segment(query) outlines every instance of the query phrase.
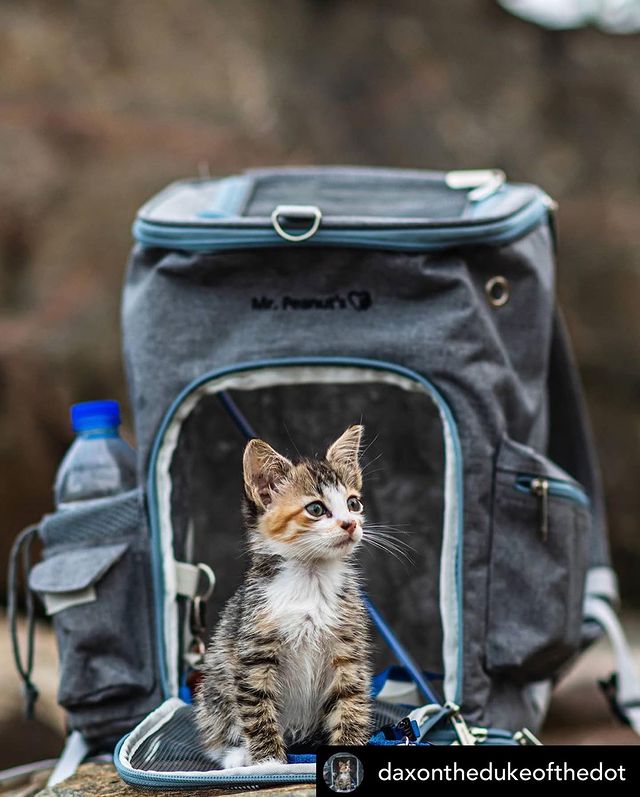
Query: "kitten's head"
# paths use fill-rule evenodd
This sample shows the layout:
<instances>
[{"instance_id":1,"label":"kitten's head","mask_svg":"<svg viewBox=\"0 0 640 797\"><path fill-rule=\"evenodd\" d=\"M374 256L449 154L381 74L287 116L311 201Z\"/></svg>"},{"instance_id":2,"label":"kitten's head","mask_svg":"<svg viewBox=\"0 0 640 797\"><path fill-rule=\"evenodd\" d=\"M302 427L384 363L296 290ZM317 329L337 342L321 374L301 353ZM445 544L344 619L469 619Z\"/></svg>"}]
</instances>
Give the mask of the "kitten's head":
<instances>
[{"instance_id":1,"label":"kitten's head","mask_svg":"<svg viewBox=\"0 0 640 797\"><path fill-rule=\"evenodd\" d=\"M339 768L340 774L346 774L350 773L351 767L351 762L348 760L342 760L340 761L339 762Z\"/></svg>"},{"instance_id":2,"label":"kitten's head","mask_svg":"<svg viewBox=\"0 0 640 797\"><path fill-rule=\"evenodd\" d=\"M245 491L247 502L246 510L252 534L252 541L260 550L303 561L346 559L362 539L364 518L361 497L362 475L358 460L363 426L351 426L329 447L323 459L307 459L294 463L279 454L265 442L254 438L246 446L243 462Z\"/></svg>"}]
</instances>

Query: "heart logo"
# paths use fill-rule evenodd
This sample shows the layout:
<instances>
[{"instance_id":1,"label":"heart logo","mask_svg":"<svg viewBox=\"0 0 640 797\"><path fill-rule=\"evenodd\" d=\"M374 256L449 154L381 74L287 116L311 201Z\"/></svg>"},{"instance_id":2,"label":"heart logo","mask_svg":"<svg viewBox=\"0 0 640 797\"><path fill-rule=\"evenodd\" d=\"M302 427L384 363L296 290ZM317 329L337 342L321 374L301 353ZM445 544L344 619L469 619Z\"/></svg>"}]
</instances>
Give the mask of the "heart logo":
<instances>
[{"instance_id":1,"label":"heart logo","mask_svg":"<svg viewBox=\"0 0 640 797\"><path fill-rule=\"evenodd\" d=\"M367 311L373 304L371 294L367 291L350 291L347 296L349 304L357 311Z\"/></svg>"}]
</instances>

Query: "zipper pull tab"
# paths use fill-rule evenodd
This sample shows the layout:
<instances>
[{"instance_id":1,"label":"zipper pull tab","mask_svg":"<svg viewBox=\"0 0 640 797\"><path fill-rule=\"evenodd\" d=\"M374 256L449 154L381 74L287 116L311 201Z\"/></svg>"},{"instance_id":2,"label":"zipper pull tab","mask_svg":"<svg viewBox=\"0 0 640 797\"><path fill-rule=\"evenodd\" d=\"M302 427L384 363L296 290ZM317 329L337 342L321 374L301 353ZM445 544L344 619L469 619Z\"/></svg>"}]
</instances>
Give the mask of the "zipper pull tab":
<instances>
[{"instance_id":1,"label":"zipper pull tab","mask_svg":"<svg viewBox=\"0 0 640 797\"><path fill-rule=\"evenodd\" d=\"M463 746L473 746L477 744L478 740L470 729L462 716L459 706L451 701L449 701L444 705L450 711L449 718L458 740L458 743Z\"/></svg>"},{"instance_id":2,"label":"zipper pull tab","mask_svg":"<svg viewBox=\"0 0 640 797\"><path fill-rule=\"evenodd\" d=\"M546 543L549 533L549 514L548 509L549 487L549 483L547 479L534 478L531 483L531 492L540 498L540 513L541 517L540 524L540 529L542 540Z\"/></svg>"},{"instance_id":3,"label":"zipper pull tab","mask_svg":"<svg viewBox=\"0 0 640 797\"><path fill-rule=\"evenodd\" d=\"M513 739L521 746L542 746L542 742L527 728L523 728L513 735Z\"/></svg>"}]
</instances>

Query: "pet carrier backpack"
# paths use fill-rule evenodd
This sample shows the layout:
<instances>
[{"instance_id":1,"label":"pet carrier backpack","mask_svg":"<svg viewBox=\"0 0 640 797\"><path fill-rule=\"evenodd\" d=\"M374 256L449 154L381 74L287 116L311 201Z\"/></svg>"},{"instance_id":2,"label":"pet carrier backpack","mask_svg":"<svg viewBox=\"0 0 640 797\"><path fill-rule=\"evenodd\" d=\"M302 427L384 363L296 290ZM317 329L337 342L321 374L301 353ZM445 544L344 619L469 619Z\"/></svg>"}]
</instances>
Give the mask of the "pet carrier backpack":
<instances>
[{"instance_id":1,"label":"pet carrier backpack","mask_svg":"<svg viewBox=\"0 0 640 797\"><path fill-rule=\"evenodd\" d=\"M377 629L375 654L379 741L399 738L446 743L510 743L535 739L554 679L604 627L612 634L618 658L617 697L619 711L638 729L640 693L629 654L612 609L617 593L608 553L601 489L578 379L555 299L553 202L532 185L508 184L499 170L447 173L353 168L289 168L251 171L235 177L176 182L140 209L123 299L124 353L136 431L140 488L77 514L52 515L41 526L45 559L32 572L32 587L64 593L95 583L98 600L56 613L62 660L62 692L71 727L90 737L127 730L147 715L116 747L116 764L125 781L150 787L302 781L314 778L308 755L284 765L217 771L199 748L189 703L193 665L221 609L242 575L241 460L245 439L256 433L283 453L317 453L350 423L363 422L367 438L364 492L368 521L400 527L413 550L411 564L365 546L360 554L371 616ZM91 547L91 563L82 578L50 562L79 556ZM78 528L77 543L55 547L57 527ZM95 629L96 612L110 618L104 636Z\"/></svg>"}]
</instances>

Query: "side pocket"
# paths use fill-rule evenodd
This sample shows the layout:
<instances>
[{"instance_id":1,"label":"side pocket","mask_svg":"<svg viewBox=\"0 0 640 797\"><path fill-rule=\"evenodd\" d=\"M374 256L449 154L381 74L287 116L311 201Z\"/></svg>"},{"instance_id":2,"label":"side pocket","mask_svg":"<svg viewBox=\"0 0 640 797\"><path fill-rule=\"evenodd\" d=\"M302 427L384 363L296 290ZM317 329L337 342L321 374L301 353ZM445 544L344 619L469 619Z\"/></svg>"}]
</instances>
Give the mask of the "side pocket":
<instances>
[{"instance_id":1,"label":"side pocket","mask_svg":"<svg viewBox=\"0 0 640 797\"><path fill-rule=\"evenodd\" d=\"M93 728L120 732L124 726L133 725L138 714L147 710L156 685L150 574L149 548L141 491L135 490L119 496L92 501L85 507L63 510L45 518L40 529L45 559L31 570L29 586L41 596L47 612L52 617L59 648L60 666L59 702L69 713L70 727L86 730Z\"/></svg>"},{"instance_id":2,"label":"side pocket","mask_svg":"<svg viewBox=\"0 0 640 797\"><path fill-rule=\"evenodd\" d=\"M580 648L582 623L582 607L588 555L588 532L591 519L588 499L583 489L564 471L542 455L505 437L498 453L495 472L486 659L488 671L507 674L521 683L542 680L552 675Z\"/></svg>"}]
</instances>

